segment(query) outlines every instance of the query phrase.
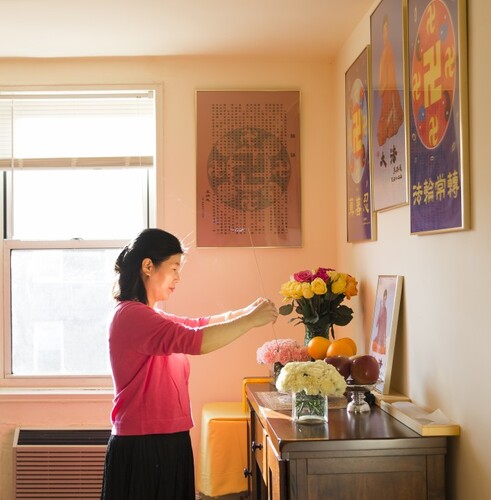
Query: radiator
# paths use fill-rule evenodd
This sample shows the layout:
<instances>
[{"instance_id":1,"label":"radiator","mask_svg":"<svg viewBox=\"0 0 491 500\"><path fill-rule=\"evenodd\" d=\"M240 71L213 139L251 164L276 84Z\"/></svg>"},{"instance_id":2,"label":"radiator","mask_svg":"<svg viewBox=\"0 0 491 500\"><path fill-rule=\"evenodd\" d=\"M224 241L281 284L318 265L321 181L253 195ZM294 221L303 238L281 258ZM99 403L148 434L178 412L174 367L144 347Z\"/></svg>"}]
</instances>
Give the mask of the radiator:
<instances>
[{"instance_id":1,"label":"radiator","mask_svg":"<svg viewBox=\"0 0 491 500\"><path fill-rule=\"evenodd\" d=\"M16 500L95 499L100 499L105 455L106 447L111 431L107 429L34 429L16 428L14 435L13 449L14 471L14 492Z\"/></svg>"}]
</instances>

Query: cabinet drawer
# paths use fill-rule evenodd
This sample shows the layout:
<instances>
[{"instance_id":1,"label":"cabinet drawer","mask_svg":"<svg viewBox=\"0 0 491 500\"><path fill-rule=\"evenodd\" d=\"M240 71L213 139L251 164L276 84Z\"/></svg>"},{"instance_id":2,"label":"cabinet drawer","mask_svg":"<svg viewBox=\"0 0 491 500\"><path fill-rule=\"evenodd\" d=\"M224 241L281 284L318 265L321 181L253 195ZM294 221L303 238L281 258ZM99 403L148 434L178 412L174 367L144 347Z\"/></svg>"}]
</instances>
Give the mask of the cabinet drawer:
<instances>
[{"instance_id":1,"label":"cabinet drawer","mask_svg":"<svg viewBox=\"0 0 491 500\"><path fill-rule=\"evenodd\" d=\"M254 416L254 433L252 445L252 451L255 456L256 462L261 472L261 474L267 487L268 482L267 451L267 434L260 421L256 414Z\"/></svg>"}]
</instances>

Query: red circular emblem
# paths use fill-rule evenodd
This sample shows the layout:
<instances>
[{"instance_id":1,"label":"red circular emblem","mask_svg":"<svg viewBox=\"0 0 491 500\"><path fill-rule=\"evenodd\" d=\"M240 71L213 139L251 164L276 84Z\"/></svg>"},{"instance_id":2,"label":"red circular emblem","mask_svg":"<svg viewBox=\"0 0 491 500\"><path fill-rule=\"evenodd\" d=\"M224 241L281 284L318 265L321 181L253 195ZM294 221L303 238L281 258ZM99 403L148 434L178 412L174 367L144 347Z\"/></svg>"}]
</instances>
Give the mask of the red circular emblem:
<instances>
[{"instance_id":1,"label":"red circular emblem","mask_svg":"<svg viewBox=\"0 0 491 500\"><path fill-rule=\"evenodd\" d=\"M434 149L440 144L446 132L452 113L456 81L457 67L457 55L455 34L451 16L444 2L440 0L432 0L425 9L419 24L414 45L410 78L412 112L418 135L422 143L429 149Z\"/></svg>"}]
</instances>

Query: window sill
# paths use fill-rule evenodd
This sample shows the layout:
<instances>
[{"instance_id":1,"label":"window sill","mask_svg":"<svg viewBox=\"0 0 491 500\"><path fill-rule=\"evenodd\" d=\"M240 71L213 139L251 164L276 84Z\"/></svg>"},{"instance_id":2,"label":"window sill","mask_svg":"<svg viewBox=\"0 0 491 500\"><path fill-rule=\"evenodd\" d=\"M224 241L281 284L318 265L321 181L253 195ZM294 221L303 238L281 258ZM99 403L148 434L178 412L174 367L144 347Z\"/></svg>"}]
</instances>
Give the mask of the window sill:
<instances>
[{"instance_id":1,"label":"window sill","mask_svg":"<svg viewBox=\"0 0 491 500\"><path fill-rule=\"evenodd\" d=\"M86 402L90 401L95 402L101 402L112 401L114 394L112 388L0 388L0 403L23 402L40 402L44 403L51 402Z\"/></svg>"}]
</instances>

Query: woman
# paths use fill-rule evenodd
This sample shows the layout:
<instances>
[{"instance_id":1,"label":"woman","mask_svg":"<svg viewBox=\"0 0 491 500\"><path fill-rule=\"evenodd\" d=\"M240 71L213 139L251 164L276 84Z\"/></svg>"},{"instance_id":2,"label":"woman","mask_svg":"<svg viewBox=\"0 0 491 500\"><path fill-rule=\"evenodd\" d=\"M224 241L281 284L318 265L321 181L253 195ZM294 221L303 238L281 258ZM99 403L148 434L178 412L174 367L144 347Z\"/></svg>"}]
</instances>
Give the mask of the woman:
<instances>
[{"instance_id":1,"label":"woman","mask_svg":"<svg viewBox=\"0 0 491 500\"><path fill-rule=\"evenodd\" d=\"M188 390L189 365L186 355L212 352L230 343L251 329L275 321L278 314L274 304L262 297L243 309L205 318L194 319L173 316L155 308L157 302L169 299L180 279L180 267L184 250L176 237L160 229L147 229L140 233L119 255L115 263L116 279L114 294L117 303L112 315L109 330L109 348L115 395L111 416L113 431L107 447L102 500L190 500L195 498L193 457L189 432L193 425Z\"/></svg>"}]
</instances>

